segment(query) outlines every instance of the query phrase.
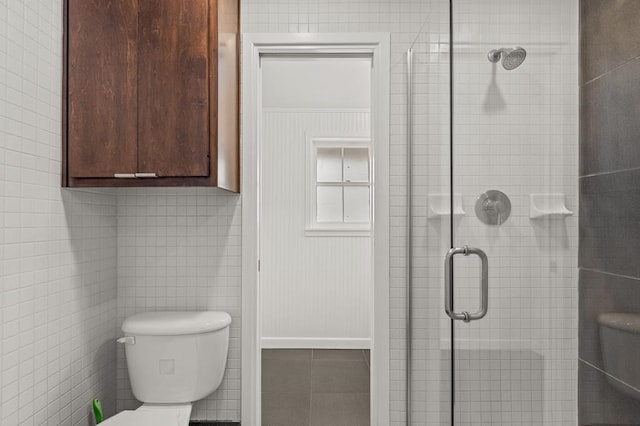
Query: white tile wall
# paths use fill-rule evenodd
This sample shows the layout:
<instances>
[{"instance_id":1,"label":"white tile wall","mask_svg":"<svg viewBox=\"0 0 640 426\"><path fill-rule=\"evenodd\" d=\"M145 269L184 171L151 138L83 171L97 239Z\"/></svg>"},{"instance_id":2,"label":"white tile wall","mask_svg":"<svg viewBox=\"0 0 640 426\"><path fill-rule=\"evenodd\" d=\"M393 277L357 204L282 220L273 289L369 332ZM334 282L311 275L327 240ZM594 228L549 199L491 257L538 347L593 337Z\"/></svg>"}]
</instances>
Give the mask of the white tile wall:
<instances>
[{"instance_id":1,"label":"white tile wall","mask_svg":"<svg viewBox=\"0 0 640 426\"><path fill-rule=\"evenodd\" d=\"M457 0L455 9L456 63L456 96L454 165L455 191L463 194L463 204L469 215L460 220L454 231L456 245L467 244L482 247L490 258L490 312L484 320L468 325L457 323L456 334L462 348L457 365L456 425L563 425L576 423L575 402L577 390L577 189L578 157L577 132L578 96L577 1L542 1L538 2L494 0L481 3L470 0ZM512 217L501 227L490 227L480 222L474 215L475 198L487 189L498 189L508 194L512 202ZM564 193L568 207L576 215L565 219L546 221L529 219L529 197L530 193ZM461 260L456 271L457 303L470 309L478 305L477 265ZM503 46L524 46L529 53L521 67L510 72L487 62L486 51ZM442 330L448 330L449 322L442 319Z\"/></svg>"},{"instance_id":2,"label":"white tile wall","mask_svg":"<svg viewBox=\"0 0 640 426\"><path fill-rule=\"evenodd\" d=\"M2 424L86 424L90 397L100 396L109 412L115 404L113 374L115 354L113 339L124 317L138 311L157 309L225 309L234 319L228 372L220 391L195 406L194 418L239 420L240 198L212 189L125 189L116 197L108 191L71 191L59 189L61 0L0 0L0 200L2 208L0 283L0 419ZM543 356L543 424L570 424L575 416L575 218L547 227L530 223L524 212L528 192L540 189L566 192L570 208L577 208L575 195L577 52L576 0L457 1L457 33L481 59L461 58L456 76L458 96L458 185L468 211L479 190L504 187L514 202L514 215L508 226L492 231L467 216L459 225L459 232L491 251L499 294L495 318L490 317L478 336L510 339L534 337L528 363ZM391 419L395 426L404 422L404 283L406 132L404 53L415 39L416 62L414 134L415 200L415 272L416 288L414 397L414 424L437 424L446 410L447 368L442 366L441 258L449 242L441 224L426 220L426 194L446 192L448 159L448 2L441 0L243 0L242 23L243 32L390 32L392 41L391 114ZM490 93L488 110L481 110L490 82L490 64L484 62L484 51L497 45L522 45L531 51L525 66L508 74L498 69L496 84L508 109L503 112L496 91ZM484 417L486 424L528 424L518 402L495 409L501 418ZM119 409L136 405L129 392L121 352L118 361ZM459 419L477 411L482 401L467 400ZM524 321L507 323L522 308L530 308ZM539 367L511 369L524 378ZM116 317L116 268L118 277L118 308ZM507 376L504 384L518 377Z\"/></svg>"},{"instance_id":3,"label":"white tile wall","mask_svg":"<svg viewBox=\"0 0 640 426\"><path fill-rule=\"evenodd\" d=\"M86 425L90 416L90 404L93 397L101 397L107 414L115 413L115 385L116 273L116 197L111 191L73 191L60 189L61 141L62 0L19 1L0 0L0 211L0 245L2 253L0 260L0 425Z\"/></svg>"},{"instance_id":4,"label":"white tile wall","mask_svg":"<svg viewBox=\"0 0 640 426\"><path fill-rule=\"evenodd\" d=\"M195 404L192 419L240 421L240 349L241 263L240 196L212 188L134 189L119 189L118 203L118 333L125 318L139 312L158 310L224 310L232 316L228 362L224 380L218 390L209 397ZM140 404L131 394L123 348L118 348L118 410L137 408Z\"/></svg>"}]
</instances>

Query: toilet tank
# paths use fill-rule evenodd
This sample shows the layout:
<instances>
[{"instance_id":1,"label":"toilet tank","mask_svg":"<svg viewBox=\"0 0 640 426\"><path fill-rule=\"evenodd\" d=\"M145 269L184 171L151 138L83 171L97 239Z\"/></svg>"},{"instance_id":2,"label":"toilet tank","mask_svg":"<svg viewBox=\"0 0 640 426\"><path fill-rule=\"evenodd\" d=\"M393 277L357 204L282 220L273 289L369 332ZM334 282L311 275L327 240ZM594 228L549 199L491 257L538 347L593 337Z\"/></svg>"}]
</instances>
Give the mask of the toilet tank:
<instances>
[{"instance_id":1,"label":"toilet tank","mask_svg":"<svg viewBox=\"0 0 640 426\"><path fill-rule=\"evenodd\" d=\"M607 379L611 385L625 394L636 399L640 399L640 393L634 389L640 389L640 364L638 356L640 352L640 315L625 313L607 313L598 315L601 350L605 370L608 374ZM634 388L624 385L620 380Z\"/></svg>"},{"instance_id":2,"label":"toilet tank","mask_svg":"<svg viewBox=\"0 0 640 426\"><path fill-rule=\"evenodd\" d=\"M223 379L228 351L230 316L227 312L204 311L206 312L150 312L134 315L125 320L122 327L125 338L119 340L125 342L125 352L130 382L134 396L139 400L146 403L186 403L196 401L207 396L217 389Z\"/></svg>"}]
</instances>

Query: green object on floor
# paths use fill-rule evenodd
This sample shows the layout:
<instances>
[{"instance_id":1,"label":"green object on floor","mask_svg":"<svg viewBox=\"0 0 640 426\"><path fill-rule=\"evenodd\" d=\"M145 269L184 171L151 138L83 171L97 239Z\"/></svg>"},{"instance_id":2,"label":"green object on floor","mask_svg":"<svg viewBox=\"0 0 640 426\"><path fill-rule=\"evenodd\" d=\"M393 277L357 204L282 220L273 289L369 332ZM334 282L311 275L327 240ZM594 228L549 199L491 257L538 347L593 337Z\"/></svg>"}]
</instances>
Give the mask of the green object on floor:
<instances>
[{"instance_id":1,"label":"green object on floor","mask_svg":"<svg viewBox=\"0 0 640 426\"><path fill-rule=\"evenodd\" d=\"M103 420L103 413L101 403L99 399L95 398L94 398L92 402L93 411L96 425L102 422Z\"/></svg>"}]
</instances>

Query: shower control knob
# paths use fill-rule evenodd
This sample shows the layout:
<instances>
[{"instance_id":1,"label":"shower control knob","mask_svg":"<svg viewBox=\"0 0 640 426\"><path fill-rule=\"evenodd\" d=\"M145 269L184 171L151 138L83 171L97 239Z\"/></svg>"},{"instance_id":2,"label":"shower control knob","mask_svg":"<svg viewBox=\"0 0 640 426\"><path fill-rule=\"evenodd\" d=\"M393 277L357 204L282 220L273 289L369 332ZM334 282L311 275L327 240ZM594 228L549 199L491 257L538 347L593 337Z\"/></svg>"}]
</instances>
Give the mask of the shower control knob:
<instances>
[{"instance_id":1,"label":"shower control knob","mask_svg":"<svg viewBox=\"0 0 640 426\"><path fill-rule=\"evenodd\" d=\"M500 225L506 221L510 215L511 209L511 204L507 195L500 191L496 190L489 190L479 196L475 205L475 212L477 217L484 223L490 225Z\"/></svg>"}]
</instances>

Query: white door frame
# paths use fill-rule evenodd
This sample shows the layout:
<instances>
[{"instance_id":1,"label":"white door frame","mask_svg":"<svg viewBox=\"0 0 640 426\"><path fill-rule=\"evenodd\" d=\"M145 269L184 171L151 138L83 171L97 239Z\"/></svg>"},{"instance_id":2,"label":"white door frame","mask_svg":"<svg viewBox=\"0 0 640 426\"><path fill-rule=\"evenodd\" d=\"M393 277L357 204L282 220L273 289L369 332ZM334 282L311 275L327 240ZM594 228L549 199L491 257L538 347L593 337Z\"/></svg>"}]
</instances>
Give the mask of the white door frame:
<instances>
[{"instance_id":1,"label":"white door frame","mask_svg":"<svg viewBox=\"0 0 640 426\"><path fill-rule=\"evenodd\" d=\"M336 53L355 54L371 54L373 59L372 82L372 105L373 171L373 274L374 280L372 317L371 376L371 424L377 426L387 426L389 422L389 237L389 103L390 66L389 57L390 38L388 33L352 33L310 34L306 33L266 34L244 34L242 46L242 227L242 304L241 327L242 331L241 394L241 423L248 426L261 426L260 379L261 375L259 293L258 261L259 257L259 205L261 88L260 55L270 53L303 54Z\"/></svg>"}]
</instances>

